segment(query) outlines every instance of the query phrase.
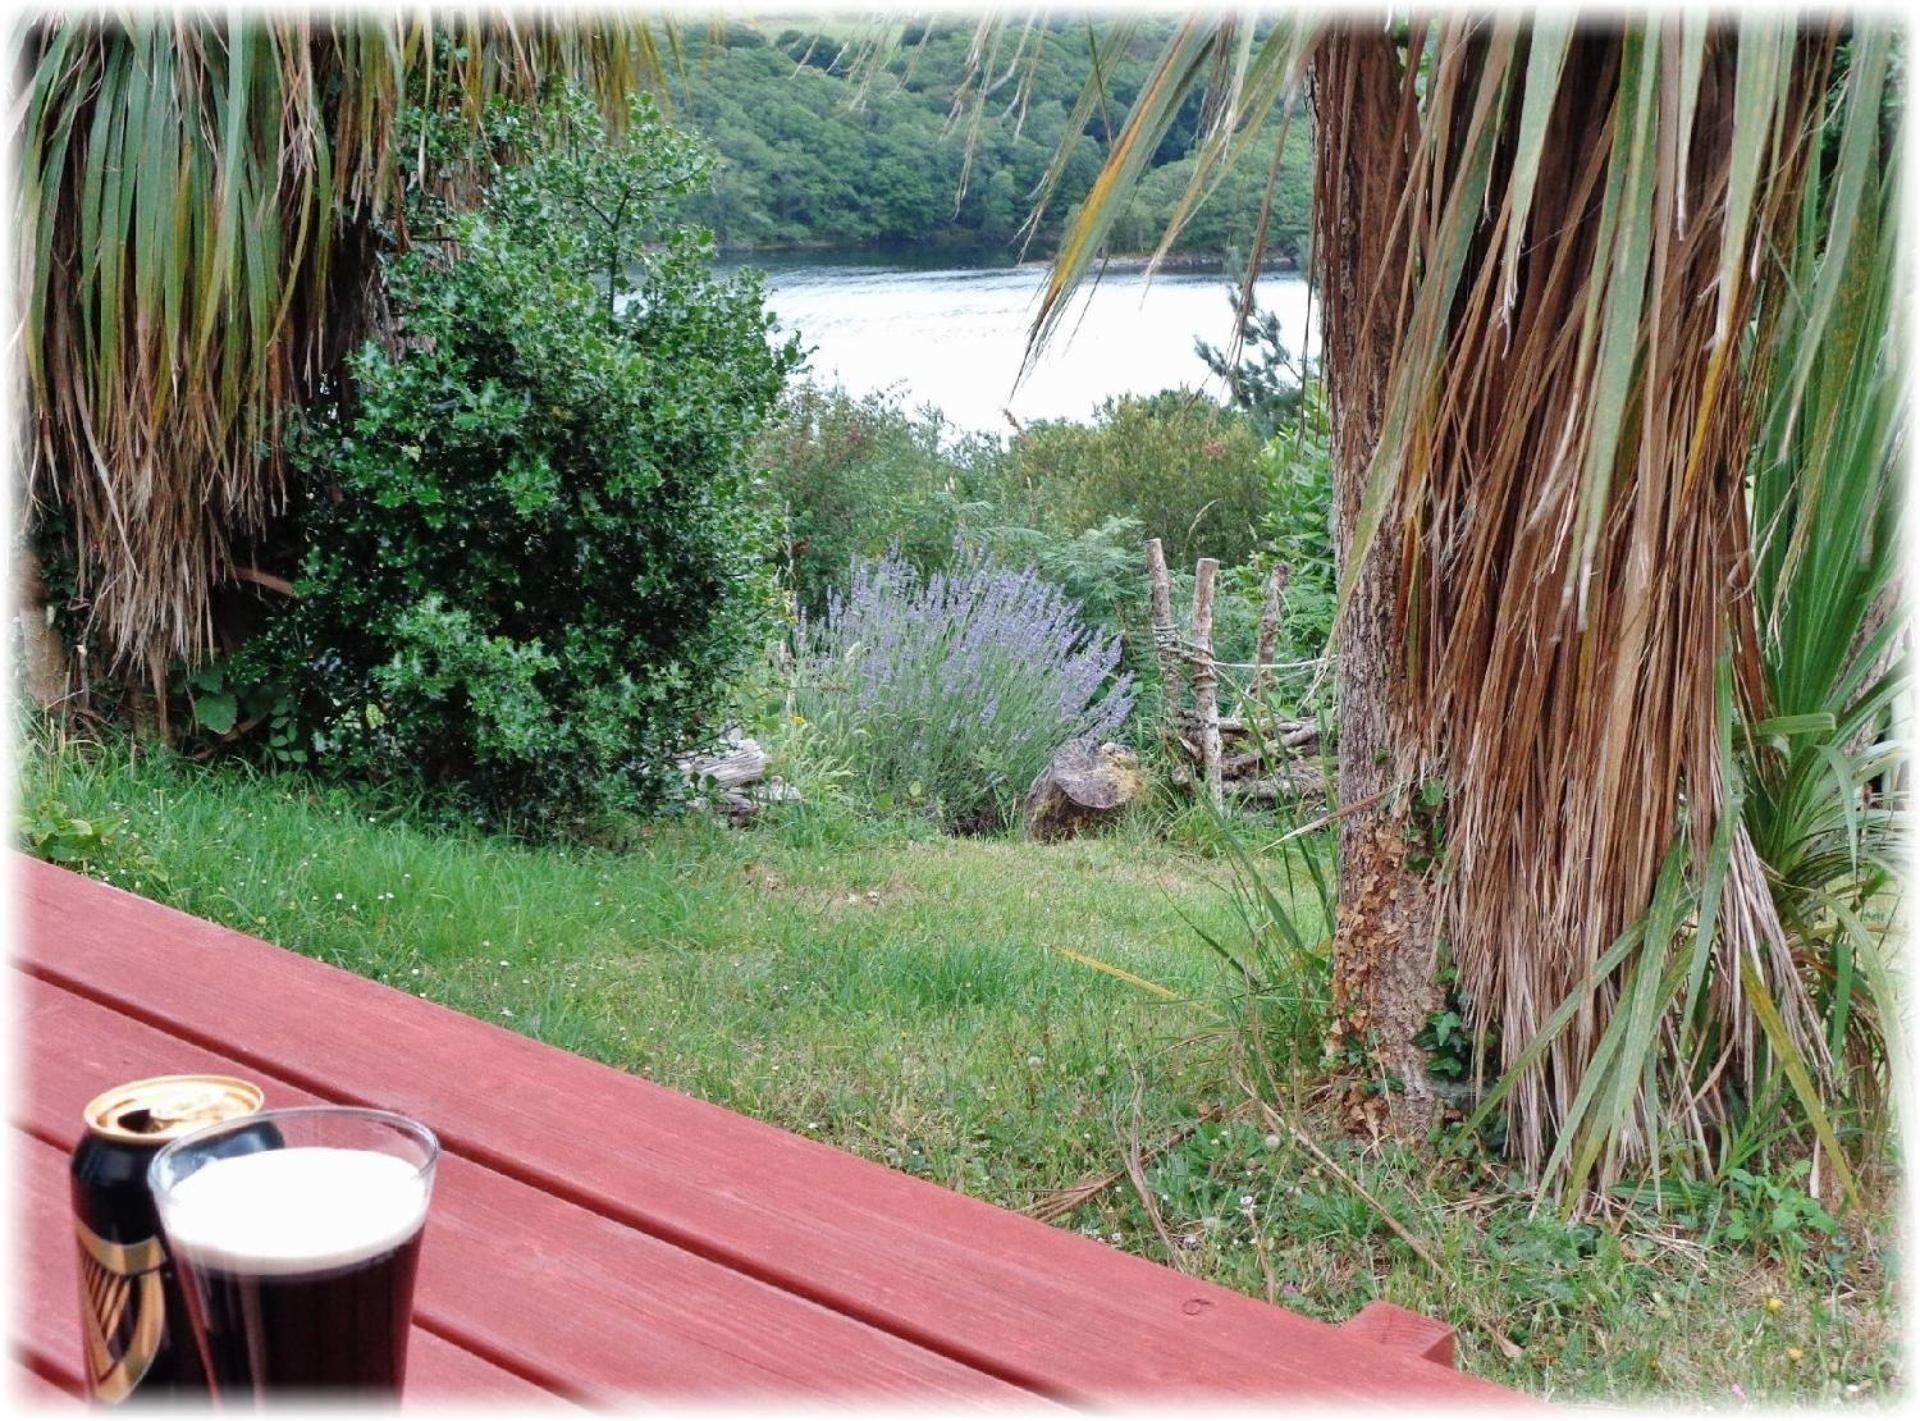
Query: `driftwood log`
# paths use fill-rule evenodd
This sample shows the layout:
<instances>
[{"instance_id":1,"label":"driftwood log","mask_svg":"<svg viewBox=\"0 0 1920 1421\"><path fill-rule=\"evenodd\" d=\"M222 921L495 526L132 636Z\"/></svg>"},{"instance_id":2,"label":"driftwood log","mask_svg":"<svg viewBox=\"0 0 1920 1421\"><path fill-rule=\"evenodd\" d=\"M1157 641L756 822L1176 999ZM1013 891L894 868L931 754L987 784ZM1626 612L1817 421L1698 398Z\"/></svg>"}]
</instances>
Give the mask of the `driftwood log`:
<instances>
[{"instance_id":1,"label":"driftwood log","mask_svg":"<svg viewBox=\"0 0 1920 1421\"><path fill-rule=\"evenodd\" d=\"M759 782L765 775L769 760L767 753L751 738L734 738L725 752L706 756L693 757L689 769L690 776L698 782L705 781L726 789L732 789Z\"/></svg>"},{"instance_id":2,"label":"driftwood log","mask_svg":"<svg viewBox=\"0 0 1920 1421\"><path fill-rule=\"evenodd\" d=\"M1241 717L1220 717L1216 722L1224 747L1246 742L1291 750L1310 756L1317 753L1319 741L1319 725L1314 721L1278 719L1255 725ZM1183 711L1175 725L1175 732L1193 756L1199 757L1199 720L1193 713Z\"/></svg>"},{"instance_id":3,"label":"driftwood log","mask_svg":"<svg viewBox=\"0 0 1920 1421\"><path fill-rule=\"evenodd\" d=\"M1277 767L1271 775L1247 775L1222 780L1223 797L1263 802L1299 799L1324 799L1326 778L1318 765L1295 762ZM1183 788L1194 783L1194 771L1184 766L1176 766L1170 776L1172 783Z\"/></svg>"}]
</instances>

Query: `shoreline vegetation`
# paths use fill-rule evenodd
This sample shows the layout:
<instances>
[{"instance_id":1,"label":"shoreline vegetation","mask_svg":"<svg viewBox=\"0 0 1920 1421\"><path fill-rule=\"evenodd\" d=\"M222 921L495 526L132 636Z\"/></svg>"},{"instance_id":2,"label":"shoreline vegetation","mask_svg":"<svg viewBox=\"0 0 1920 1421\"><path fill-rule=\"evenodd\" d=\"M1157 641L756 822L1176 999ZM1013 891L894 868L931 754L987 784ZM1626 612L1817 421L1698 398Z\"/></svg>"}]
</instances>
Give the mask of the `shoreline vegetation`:
<instances>
[{"instance_id":1,"label":"shoreline vegetation","mask_svg":"<svg viewBox=\"0 0 1920 1421\"><path fill-rule=\"evenodd\" d=\"M915 243L848 245L830 241L768 244L715 244L717 264L726 268L752 264L755 258L771 258L787 266L818 260L825 265L928 266L933 258L962 269L1044 271L1051 269L1052 252L1036 251L1025 254L986 248L967 240L935 237ZM1152 251L1114 253L1102 258L1103 271L1113 274L1155 273L1244 275L1245 265L1231 257L1197 252L1170 252L1156 262ZM1260 274L1305 275L1304 265L1288 253L1269 252L1258 267Z\"/></svg>"},{"instance_id":2,"label":"shoreline vegetation","mask_svg":"<svg viewBox=\"0 0 1920 1421\"><path fill-rule=\"evenodd\" d=\"M682 216L711 230L723 252L959 243L1036 258L1053 250L1088 195L1116 137L1118 121L1150 81L1159 51L1177 27L1170 19L1143 16L1127 21L1060 16L1036 19L1016 72L996 77L991 96L978 92L974 19L962 18L910 24L898 47L875 46L871 34L814 21L742 18L685 34L685 68L673 81L673 118L708 142L718 161L710 189L682 204ZM1105 245L1143 260L1155 251L1195 172L1204 116L1197 93L1184 102L1146 162L1139 191ZM1263 164L1245 164L1226 176L1180 234L1169 256L1232 261L1259 246L1268 172ZM1306 250L1312 182L1306 124L1291 124L1264 231L1267 251L1296 260ZM1096 46L1101 48L1106 103L1083 104ZM1029 223L1033 193L1049 190L1045 210ZM1277 141L1286 120L1277 112L1267 125Z\"/></svg>"}]
</instances>

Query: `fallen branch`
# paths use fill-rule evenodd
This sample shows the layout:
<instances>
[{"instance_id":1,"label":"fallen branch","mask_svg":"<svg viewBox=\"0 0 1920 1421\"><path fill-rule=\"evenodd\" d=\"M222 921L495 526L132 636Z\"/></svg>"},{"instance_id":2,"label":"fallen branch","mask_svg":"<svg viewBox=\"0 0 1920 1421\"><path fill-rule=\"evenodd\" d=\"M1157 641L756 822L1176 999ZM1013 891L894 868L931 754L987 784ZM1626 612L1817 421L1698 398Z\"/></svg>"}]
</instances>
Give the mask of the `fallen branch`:
<instances>
[{"instance_id":1,"label":"fallen branch","mask_svg":"<svg viewBox=\"0 0 1920 1421\"><path fill-rule=\"evenodd\" d=\"M1025 1211L1029 1216L1048 1222L1058 1221L1129 1175L1129 1168L1124 1167L1089 1177L1068 1188L1042 1198ZM1203 1109L1195 1123L1181 1128L1169 1135L1142 1156L1143 1163L1154 1161L1190 1139L1200 1127L1217 1122L1225 1113L1218 1107L1210 1106Z\"/></svg>"},{"instance_id":2,"label":"fallen branch","mask_svg":"<svg viewBox=\"0 0 1920 1421\"><path fill-rule=\"evenodd\" d=\"M1189 1269L1167 1229L1153 1192L1146 1179L1140 1145L1141 1087L1136 1077L1132 1103L1133 1122L1126 1155L1126 1170L1150 1222L1166 1248L1170 1264L1185 1274Z\"/></svg>"},{"instance_id":3,"label":"fallen branch","mask_svg":"<svg viewBox=\"0 0 1920 1421\"><path fill-rule=\"evenodd\" d=\"M285 578L251 566L231 568L231 576L233 580L252 584L286 597L296 596L293 583Z\"/></svg>"},{"instance_id":4,"label":"fallen branch","mask_svg":"<svg viewBox=\"0 0 1920 1421\"><path fill-rule=\"evenodd\" d=\"M1336 1162L1299 1126L1267 1102L1243 1073L1236 1072L1237 1081L1271 1127L1284 1130L1312 1156L1374 1210L1393 1232L1437 1275L1443 1275L1442 1265L1432 1250L1400 1222L1397 1217Z\"/></svg>"},{"instance_id":5,"label":"fallen branch","mask_svg":"<svg viewBox=\"0 0 1920 1421\"><path fill-rule=\"evenodd\" d=\"M1361 812L1377 804L1390 793L1390 789L1379 791L1296 828L1285 835L1277 843L1284 843L1332 825L1353 814Z\"/></svg>"},{"instance_id":6,"label":"fallen branch","mask_svg":"<svg viewBox=\"0 0 1920 1421\"><path fill-rule=\"evenodd\" d=\"M1288 798L1318 796L1324 797L1326 789L1324 778L1317 767L1303 766L1281 771L1273 778L1232 780L1225 785L1227 793L1246 799L1276 802Z\"/></svg>"}]
</instances>

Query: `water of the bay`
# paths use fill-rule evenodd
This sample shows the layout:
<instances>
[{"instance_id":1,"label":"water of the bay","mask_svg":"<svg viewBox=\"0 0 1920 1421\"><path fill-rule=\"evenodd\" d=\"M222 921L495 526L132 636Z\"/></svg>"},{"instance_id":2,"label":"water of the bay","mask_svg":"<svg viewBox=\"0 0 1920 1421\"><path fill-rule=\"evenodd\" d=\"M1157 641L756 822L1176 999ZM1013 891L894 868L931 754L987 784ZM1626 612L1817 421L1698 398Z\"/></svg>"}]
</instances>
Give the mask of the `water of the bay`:
<instances>
[{"instance_id":1,"label":"water of the bay","mask_svg":"<svg viewBox=\"0 0 1920 1421\"><path fill-rule=\"evenodd\" d=\"M1233 321L1230 278L1222 273L1160 272L1149 282L1140 270L1111 271L1074 304L1045 353L1016 387L1037 296L1047 280L1046 265L928 268L855 257L750 260L766 273L770 306L782 324L813 348L809 369L812 379L860 394L891 387L912 407L933 405L960 428L1006 433L1010 419L1024 425L1043 418L1086 420L1106 397L1182 387L1220 391L1195 351L1196 337L1220 347L1229 340ZM1255 289L1260 307L1278 312L1290 352L1312 351L1307 283L1298 275L1277 272L1262 276Z\"/></svg>"}]
</instances>

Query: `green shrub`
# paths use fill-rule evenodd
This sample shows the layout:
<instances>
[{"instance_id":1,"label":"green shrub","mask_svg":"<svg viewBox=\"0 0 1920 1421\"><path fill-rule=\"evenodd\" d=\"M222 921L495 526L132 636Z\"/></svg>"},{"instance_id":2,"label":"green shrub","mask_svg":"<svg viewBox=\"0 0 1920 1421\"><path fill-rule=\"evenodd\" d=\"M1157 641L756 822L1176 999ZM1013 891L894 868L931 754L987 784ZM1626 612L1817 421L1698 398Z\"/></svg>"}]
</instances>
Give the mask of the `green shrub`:
<instances>
[{"instance_id":1,"label":"green shrub","mask_svg":"<svg viewBox=\"0 0 1920 1421\"><path fill-rule=\"evenodd\" d=\"M956 432L935 411L909 412L895 392L876 392L855 398L841 388L799 384L789 391L760 439L757 457L766 469L766 493L777 521L779 570L803 609L815 615L824 610L830 590L845 583L854 560L896 553L923 575L945 565L952 556L956 537L968 526L996 518L997 479L1003 454L999 440Z\"/></svg>"},{"instance_id":2,"label":"green shrub","mask_svg":"<svg viewBox=\"0 0 1920 1421\"><path fill-rule=\"evenodd\" d=\"M1300 419L1282 428L1267 444L1260 457L1268 510L1262 526L1267 541L1260 560L1262 575L1275 561L1286 566L1289 572L1281 630L1280 660L1299 661L1320 657L1326 652L1333 625L1337 586L1332 527L1332 474L1321 387L1317 382L1310 385Z\"/></svg>"},{"instance_id":3,"label":"green shrub","mask_svg":"<svg viewBox=\"0 0 1920 1421\"><path fill-rule=\"evenodd\" d=\"M1122 666L1140 676L1155 665L1150 629L1141 526L1136 519L1113 517L1074 536L1055 529L999 526L982 530L978 539L995 558L1009 566L1030 566L1074 603L1087 623L1119 632L1124 640Z\"/></svg>"},{"instance_id":4,"label":"green shrub","mask_svg":"<svg viewBox=\"0 0 1920 1421\"><path fill-rule=\"evenodd\" d=\"M411 774L485 818L556 829L603 811L656 804L674 782L672 759L711 733L732 677L765 641L775 604L765 573L766 526L752 504L749 444L799 354L771 345L761 289L752 279L715 280L709 239L691 230L659 230L660 206L704 181L708 159L642 99L619 140L608 138L592 105L571 94L536 116L506 111L493 132L529 160L500 172L475 209L446 218L444 241L421 242L387 267L393 340L357 351L343 398L318 413L300 446L306 553L293 610L242 658L261 678L293 684L312 734L315 769L379 781Z\"/></svg>"},{"instance_id":5,"label":"green shrub","mask_svg":"<svg viewBox=\"0 0 1920 1421\"><path fill-rule=\"evenodd\" d=\"M1117 398L1104 403L1091 424L1044 422L1033 425L1014 445L1013 487L1018 490L1027 518L1038 526L1042 517L1071 533L1081 533L1115 517L1138 520L1143 537L1161 537L1170 564L1190 568L1197 558L1210 555L1228 566L1245 560L1258 546L1267 493L1260 460L1261 442L1247 420L1201 396L1171 390L1156 396Z\"/></svg>"}]
</instances>

